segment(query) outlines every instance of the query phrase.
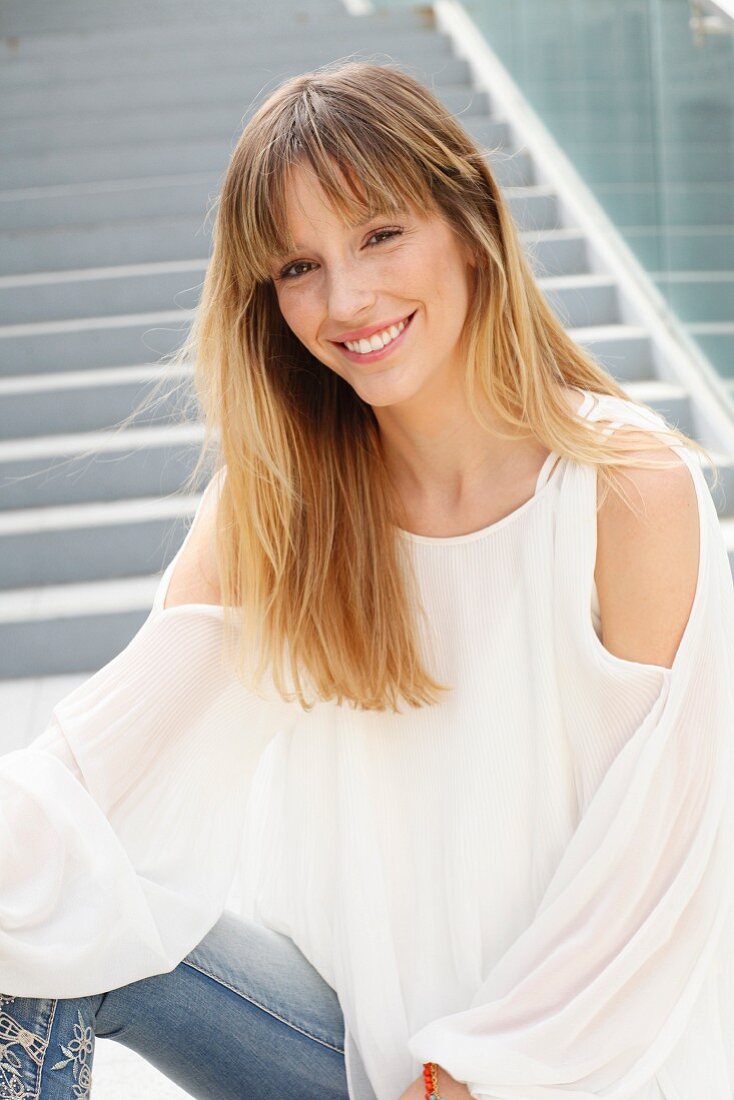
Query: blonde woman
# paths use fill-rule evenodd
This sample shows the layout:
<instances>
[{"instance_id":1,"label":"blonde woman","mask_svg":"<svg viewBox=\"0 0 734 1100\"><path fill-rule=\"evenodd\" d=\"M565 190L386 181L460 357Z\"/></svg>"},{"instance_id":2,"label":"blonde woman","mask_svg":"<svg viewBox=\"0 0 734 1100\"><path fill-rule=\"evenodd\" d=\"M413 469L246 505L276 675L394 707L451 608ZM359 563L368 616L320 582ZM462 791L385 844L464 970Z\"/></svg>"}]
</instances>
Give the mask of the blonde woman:
<instances>
[{"instance_id":1,"label":"blonde woman","mask_svg":"<svg viewBox=\"0 0 734 1100\"><path fill-rule=\"evenodd\" d=\"M439 1097L484 1100L730 1100L732 1081L732 741L734 737L734 591L718 517L698 459L702 448L635 401L566 333L539 290L485 155L425 86L390 66L351 61L287 80L258 108L239 139L223 183L201 303L181 358L192 362L215 468L186 539L162 576L149 617L122 653L58 703L42 736L1 759L0 950L2 1096L43 1100L89 1096L95 1034L128 1044L197 1098L422 1100L435 1070Z\"/></svg>"}]
</instances>

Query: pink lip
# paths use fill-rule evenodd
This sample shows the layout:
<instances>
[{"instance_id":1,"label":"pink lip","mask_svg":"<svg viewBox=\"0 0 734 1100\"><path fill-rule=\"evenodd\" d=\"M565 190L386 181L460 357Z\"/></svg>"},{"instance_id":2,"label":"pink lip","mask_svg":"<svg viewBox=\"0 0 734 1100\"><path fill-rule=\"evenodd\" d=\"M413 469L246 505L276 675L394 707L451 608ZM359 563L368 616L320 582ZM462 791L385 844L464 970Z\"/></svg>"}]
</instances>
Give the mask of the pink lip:
<instances>
[{"instance_id":1,"label":"pink lip","mask_svg":"<svg viewBox=\"0 0 734 1100\"><path fill-rule=\"evenodd\" d=\"M333 340L334 343L340 343L347 341L354 342L361 339L368 339L375 334L383 331L399 323L405 319L406 315L402 315L390 321L342 334L339 340Z\"/></svg>"},{"instance_id":2,"label":"pink lip","mask_svg":"<svg viewBox=\"0 0 734 1100\"><path fill-rule=\"evenodd\" d=\"M407 323L398 336L383 348L364 354L352 351L342 344L336 344L342 354L352 361L362 363L370 363L385 358L401 345L412 324L415 312L407 318ZM400 318L396 324L404 318ZM377 329L378 332L383 330Z\"/></svg>"}]
</instances>

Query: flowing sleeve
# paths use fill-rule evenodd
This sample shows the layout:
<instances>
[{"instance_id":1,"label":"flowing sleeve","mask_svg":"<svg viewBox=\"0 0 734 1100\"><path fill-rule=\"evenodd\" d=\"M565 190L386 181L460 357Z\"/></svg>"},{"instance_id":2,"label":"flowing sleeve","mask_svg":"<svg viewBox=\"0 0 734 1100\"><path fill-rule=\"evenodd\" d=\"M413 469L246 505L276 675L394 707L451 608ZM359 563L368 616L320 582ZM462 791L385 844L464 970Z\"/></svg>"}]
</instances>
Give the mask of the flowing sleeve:
<instances>
[{"instance_id":1,"label":"flowing sleeve","mask_svg":"<svg viewBox=\"0 0 734 1100\"><path fill-rule=\"evenodd\" d=\"M409 1050L418 1061L435 1061L466 1086L476 1100L628 1100L650 1085L685 1031L702 987L723 963L718 957L729 922L733 886L734 590L725 542L712 496L693 451L682 452L695 483L699 509L699 570L691 611L671 668L625 660L607 652L593 631L589 609L596 540L596 470L581 464L569 470L558 527L559 547L568 545L565 585L558 592L558 622L572 618L583 624L565 635L559 629L555 659L564 666L570 754L577 769L579 816L531 921L489 970L467 1009L429 1022L409 1038ZM669 1092L670 1097L731 1097L729 1088ZM685 1071L702 1078L703 1064ZM594 517L587 530L580 519Z\"/></svg>"},{"instance_id":2,"label":"flowing sleeve","mask_svg":"<svg viewBox=\"0 0 734 1100\"><path fill-rule=\"evenodd\" d=\"M160 580L150 614L128 645L113 659L55 705L45 730L28 747L0 755L0 991L7 995L65 998L104 992L142 978L174 969L221 916L237 865L250 783L260 756L283 715L282 705L249 692L222 659L223 608L202 603L162 607L173 568L194 526ZM194 525L215 482L212 478L198 506Z\"/></svg>"}]
</instances>

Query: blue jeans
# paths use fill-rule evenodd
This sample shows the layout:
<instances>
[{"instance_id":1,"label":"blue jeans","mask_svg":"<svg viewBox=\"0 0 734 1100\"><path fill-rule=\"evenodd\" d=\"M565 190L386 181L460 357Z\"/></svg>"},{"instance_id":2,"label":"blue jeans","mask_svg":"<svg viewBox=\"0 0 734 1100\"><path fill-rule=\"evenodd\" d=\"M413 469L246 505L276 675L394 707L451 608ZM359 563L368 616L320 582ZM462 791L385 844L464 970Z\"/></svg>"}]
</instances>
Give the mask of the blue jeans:
<instances>
[{"instance_id":1,"label":"blue jeans","mask_svg":"<svg viewBox=\"0 0 734 1100\"><path fill-rule=\"evenodd\" d=\"M203 940L172 972L146 978L108 992L76 999L38 999L0 994L0 1100L87 1100L90 1096L95 1035L113 1039L134 1050L194 1097L211 1100L347 1100L343 1015L335 992L322 978L288 936L225 912Z\"/></svg>"}]
</instances>

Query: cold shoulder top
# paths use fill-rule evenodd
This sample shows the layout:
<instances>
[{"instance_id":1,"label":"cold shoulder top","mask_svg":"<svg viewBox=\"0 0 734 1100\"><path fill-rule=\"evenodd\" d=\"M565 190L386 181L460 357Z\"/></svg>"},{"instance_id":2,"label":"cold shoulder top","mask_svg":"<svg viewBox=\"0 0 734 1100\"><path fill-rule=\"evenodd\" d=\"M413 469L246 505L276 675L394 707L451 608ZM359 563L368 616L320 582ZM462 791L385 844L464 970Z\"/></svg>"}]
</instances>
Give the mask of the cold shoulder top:
<instances>
[{"instance_id":1,"label":"cold shoulder top","mask_svg":"<svg viewBox=\"0 0 734 1100\"><path fill-rule=\"evenodd\" d=\"M437 704L392 715L319 702L308 714L295 704L246 690L221 662L222 608L198 604L162 607L176 556L163 573L149 617L124 651L55 705L46 729L29 747L0 756L0 991L10 995L69 997L98 993L177 966L227 908L289 935L338 995L345 1019L346 1063L350 1100L397 1100L429 1059L442 1065L479 1100L731 1100L734 1093L734 769L734 586L716 507L694 451L678 447L697 489L700 541L698 580L690 616L671 668L621 659L603 647L594 588L597 482L595 467L549 454L532 497L489 527L450 538L399 532L413 561L428 625L421 637L432 672L453 689ZM586 392L580 416L654 430L662 419L629 400Z\"/></svg>"}]
</instances>

